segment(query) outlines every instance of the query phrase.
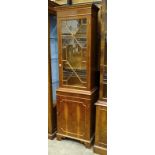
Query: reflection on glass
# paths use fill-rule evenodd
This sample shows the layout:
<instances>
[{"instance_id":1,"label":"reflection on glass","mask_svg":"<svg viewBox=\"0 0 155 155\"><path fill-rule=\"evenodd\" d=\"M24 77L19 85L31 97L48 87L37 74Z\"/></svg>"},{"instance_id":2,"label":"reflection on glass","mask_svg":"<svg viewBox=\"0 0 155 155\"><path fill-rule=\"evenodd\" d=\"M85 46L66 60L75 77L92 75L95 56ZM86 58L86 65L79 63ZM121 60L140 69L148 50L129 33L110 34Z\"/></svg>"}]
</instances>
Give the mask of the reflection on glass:
<instances>
[{"instance_id":1,"label":"reflection on glass","mask_svg":"<svg viewBox=\"0 0 155 155\"><path fill-rule=\"evenodd\" d=\"M56 89L58 88L59 84L58 69L58 53L57 38L57 31L56 20L56 16L51 15L50 18L50 43L51 59L51 70L52 84L51 82L52 88L52 94L53 104L56 104Z\"/></svg>"},{"instance_id":2,"label":"reflection on glass","mask_svg":"<svg viewBox=\"0 0 155 155\"><path fill-rule=\"evenodd\" d=\"M82 87L86 87L87 82L86 81L86 53L87 47L86 28L87 20L85 19L78 19L76 20L63 20L62 23L62 51L63 77L63 84L65 85L78 86Z\"/></svg>"}]
</instances>

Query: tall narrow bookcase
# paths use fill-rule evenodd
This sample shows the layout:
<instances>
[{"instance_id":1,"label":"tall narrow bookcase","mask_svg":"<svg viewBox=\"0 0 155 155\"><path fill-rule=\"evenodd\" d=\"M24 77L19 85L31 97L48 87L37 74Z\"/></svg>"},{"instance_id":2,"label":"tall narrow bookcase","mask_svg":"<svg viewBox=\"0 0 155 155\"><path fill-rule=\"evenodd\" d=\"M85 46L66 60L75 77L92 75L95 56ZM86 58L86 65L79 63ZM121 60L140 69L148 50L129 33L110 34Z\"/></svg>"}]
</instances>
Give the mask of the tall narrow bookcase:
<instances>
[{"instance_id":1,"label":"tall narrow bookcase","mask_svg":"<svg viewBox=\"0 0 155 155\"><path fill-rule=\"evenodd\" d=\"M98 98L98 83L97 85L98 77L97 65L98 61L98 53L96 41L97 39L97 19L98 9L95 4L89 3L82 4L68 5L56 7L57 13L58 40L59 62L59 78L60 84L57 90L57 139L60 140L66 137L81 141L89 148L94 138L95 114L95 103Z\"/></svg>"}]
</instances>

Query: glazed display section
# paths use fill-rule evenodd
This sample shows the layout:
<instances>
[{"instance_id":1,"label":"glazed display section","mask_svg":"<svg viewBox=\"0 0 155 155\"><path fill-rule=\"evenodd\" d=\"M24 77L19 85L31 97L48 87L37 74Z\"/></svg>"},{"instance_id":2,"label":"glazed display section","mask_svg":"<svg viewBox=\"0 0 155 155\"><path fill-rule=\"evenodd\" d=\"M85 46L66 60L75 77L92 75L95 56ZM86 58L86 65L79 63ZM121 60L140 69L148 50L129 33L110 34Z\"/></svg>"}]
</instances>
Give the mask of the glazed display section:
<instances>
[{"instance_id":1,"label":"glazed display section","mask_svg":"<svg viewBox=\"0 0 155 155\"><path fill-rule=\"evenodd\" d=\"M81 87L86 87L87 83L86 78L86 59L87 39L87 34L86 27L87 29L86 23L87 25L87 19L85 18L83 19L63 20L61 24L62 34L61 33L62 43L62 55L63 75L63 85L69 86L67 85Z\"/></svg>"},{"instance_id":2,"label":"glazed display section","mask_svg":"<svg viewBox=\"0 0 155 155\"><path fill-rule=\"evenodd\" d=\"M58 50L57 43L58 45L57 36L57 19L55 15L50 15L50 50L51 54L50 52L51 58L50 57L51 61L51 75L52 81L51 79L52 93L52 97L53 103L55 106L56 102L56 89L58 88L59 84L59 74L58 59Z\"/></svg>"}]
</instances>

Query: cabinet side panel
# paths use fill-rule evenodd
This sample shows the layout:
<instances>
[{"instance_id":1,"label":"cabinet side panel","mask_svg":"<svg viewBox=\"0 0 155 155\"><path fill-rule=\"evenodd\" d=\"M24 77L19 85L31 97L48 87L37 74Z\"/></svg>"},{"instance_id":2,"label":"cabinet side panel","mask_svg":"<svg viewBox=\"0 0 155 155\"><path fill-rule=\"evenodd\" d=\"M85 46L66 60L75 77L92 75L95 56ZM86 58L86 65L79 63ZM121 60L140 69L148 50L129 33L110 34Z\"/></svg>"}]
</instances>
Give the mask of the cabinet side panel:
<instances>
[{"instance_id":1,"label":"cabinet side panel","mask_svg":"<svg viewBox=\"0 0 155 155\"><path fill-rule=\"evenodd\" d=\"M98 105L97 104L96 111L96 128L95 141L95 145L100 146L98 147L106 148L107 146L107 112L106 107L105 107Z\"/></svg>"},{"instance_id":2,"label":"cabinet side panel","mask_svg":"<svg viewBox=\"0 0 155 155\"><path fill-rule=\"evenodd\" d=\"M91 44L91 54L90 58L91 62L90 68L91 66L91 89L95 88L93 87L100 85L98 84L99 82L99 72L98 68L99 58L99 49L98 45L99 41L98 33L97 24L97 13L98 12L94 11L91 17L91 38L90 36L91 42L90 40Z\"/></svg>"}]
</instances>

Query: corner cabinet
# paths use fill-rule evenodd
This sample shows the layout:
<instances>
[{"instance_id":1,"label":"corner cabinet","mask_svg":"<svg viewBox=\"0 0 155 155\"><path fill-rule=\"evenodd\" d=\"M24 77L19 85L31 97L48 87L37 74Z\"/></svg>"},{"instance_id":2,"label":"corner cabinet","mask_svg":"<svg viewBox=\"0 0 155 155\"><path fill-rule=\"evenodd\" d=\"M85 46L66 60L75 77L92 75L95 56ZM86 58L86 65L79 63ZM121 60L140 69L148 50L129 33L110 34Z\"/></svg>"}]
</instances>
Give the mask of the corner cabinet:
<instances>
[{"instance_id":1,"label":"corner cabinet","mask_svg":"<svg viewBox=\"0 0 155 155\"><path fill-rule=\"evenodd\" d=\"M56 20L56 12L54 8L55 6L59 6L57 4L51 1L49 1L48 4L48 137L49 139L53 139L56 134L56 97L56 88L57 88L59 83L58 74L58 56L57 39L57 35L56 31L57 27Z\"/></svg>"},{"instance_id":2,"label":"corner cabinet","mask_svg":"<svg viewBox=\"0 0 155 155\"><path fill-rule=\"evenodd\" d=\"M98 9L94 4L90 4L70 5L56 7L57 13L58 42L59 62L59 87L56 92L57 96L57 139L60 140L66 137L78 140L84 143L89 148L94 137L95 115L95 107L94 103L98 100L98 89L97 85L98 77L97 65L98 61L98 52L96 44L97 32L96 34L97 26L97 15Z\"/></svg>"}]
</instances>

